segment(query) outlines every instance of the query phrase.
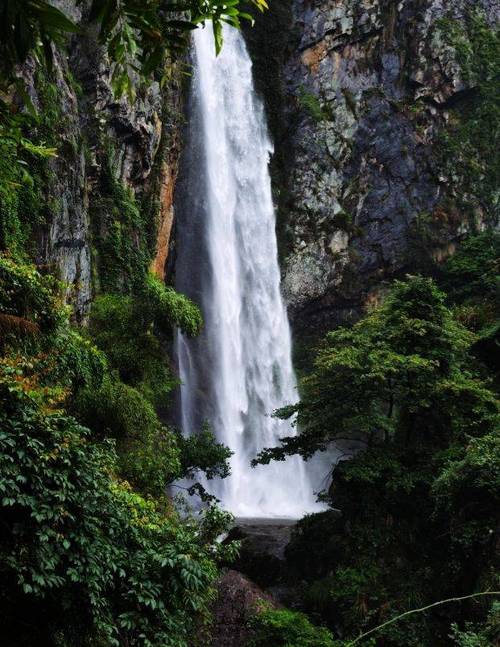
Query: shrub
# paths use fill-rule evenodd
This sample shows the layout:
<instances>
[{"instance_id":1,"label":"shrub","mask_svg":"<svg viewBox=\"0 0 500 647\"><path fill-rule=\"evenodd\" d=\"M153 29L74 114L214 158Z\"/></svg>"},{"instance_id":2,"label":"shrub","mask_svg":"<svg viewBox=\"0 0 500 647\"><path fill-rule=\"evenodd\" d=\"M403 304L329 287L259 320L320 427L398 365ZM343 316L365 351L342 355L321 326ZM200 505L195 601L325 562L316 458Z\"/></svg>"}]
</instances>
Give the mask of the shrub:
<instances>
[{"instance_id":1,"label":"shrub","mask_svg":"<svg viewBox=\"0 0 500 647\"><path fill-rule=\"evenodd\" d=\"M195 335L200 331L202 321L200 312L196 305L184 296L167 287L157 278L149 275L139 293L133 296L114 294L100 295L94 302L91 313L90 332L94 341L106 354L112 368L118 370L121 380L137 388L156 407L161 410L166 406L170 393L177 381L168 368L169 360L166 350L166 342L170 338L173 326L178 326L189 334Z\"/></svg>"},{"instance_id":2,"label":"shrub","mask_svg":"<svg viewBox=\"0 0 500 647\"><path fill-rule=\"evenodd\" d=\"M203 471L208 479L216 477L225 478L230 474L229 459L232 454L231 450L223 444L217 442L213 433L206 424L201 431L188 437L179 436L179 444L181 451L181 459L183 475L188 478L193 479L198 471Z\"/></svg>"},{"instance_id":3,"label":"shrub","mask_svg":"<svg viewBox=\"0 0 500 647\"><path fill-rule=\"evenodd\" d=\"M327 629L313 625L304 614L285 609L273 609L264 607L249 621L254 633L249 642L249 647L336 647L331 633Z\"/></svg>"},{"instance_id":4,"label":"shrub","mask_svg":"<svg viewBox=\"0 0 500 647\"><path fill-rule=\"evenodd\" d=\"M111 437L115 439L119 458L118 463L121 475L132 483L142 492L161 497L165 494L166 486L181 475L180 450L178 446L177 435L161 425L151 403L136 389L108 376L98 390L85 389L76 398L74 404L75 413L80 420L93 431L98 438Z\"/></svg>"},{"instance_id":5,"label":"shrub","mask_svg":"<svg viewBox=\"0 0 500 647\"><path fill-rule=\"evenodd\" d=\"M476 303L481 303L486 300L493 305L497 299L497 314L500 307L498 300L498 294L500 286L500 234L494 231L486 231L469 238L462 243L455 255L448 260L443 269L442 285L448 294L451 302L456 303L462 303L466 301Z\"/></svg>"},{"instance_id":6,"label":"shrub","mask_svg":"<svg viewBox=\"0 0 500 647\"><path fill-rule=\"evenodd\" d=\"M147 312L148 308L153 321L162 329L168 328L174 326L178 327L189 336L195 336L199 334L203 323L200 310L196 305L185 296L176 292L172 288L167 286L156 276L149 274L146 279L144 295L144 306Z\"/></svg>"},{"instance_id":7,"label":"shrub","mask_svg":"<svg viewBox=\"0 0 500 647\"><path fill-rule=\"evenodd\" d=\"M2 526L0 531L2 628L2 641L8 645L29 645L36 634L41 644L54 644L56 634L63 643L76 635L78 639L70 644L83 644L88 637L92 644L184 646L197 621L202 622L213 595L212 584L216 574L215 560L222 548L213 542L226 519L210 512L206 524L180 523L173 513L163 514L153 501L147 501L114 477L116 456L110 443L92 443L87 430L52 403L48 395L17 370L7 367L0 371L0 483Z\"/></svg>"},{"instance_id":8,"label":"shrub","mask_svg":"<svg viewBox=\"0 0 500 647\"><path fill-rule=\"evenodd\" d=\"M9 256L0 253L0 314L5 315L10 315L21 319L34 325L43 332L51 332L66 320L68 311L63 305L60 296L58 282L51 276L42 276L33 265L21 263Z\"/></svg>"}]
</instances>

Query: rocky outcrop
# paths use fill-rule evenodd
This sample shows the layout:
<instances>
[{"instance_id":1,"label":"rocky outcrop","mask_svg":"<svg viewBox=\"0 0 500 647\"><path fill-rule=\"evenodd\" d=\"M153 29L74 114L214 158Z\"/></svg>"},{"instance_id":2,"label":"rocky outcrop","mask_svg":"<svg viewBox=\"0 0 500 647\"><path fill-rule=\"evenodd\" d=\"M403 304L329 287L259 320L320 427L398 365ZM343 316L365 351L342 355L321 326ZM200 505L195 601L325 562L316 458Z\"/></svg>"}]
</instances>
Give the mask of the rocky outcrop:
<instances>
[{"instance_id":1,"label":"rocky outcrop","mask_svg":"<svg viewBox=\"0 0 500 647\"><path fill-rule=\"evenodd\" d=\"M446 32L452 25L462 29L469 11L482 9L485 21L498 22L500 6L497 0L443 2L438 0L294 0L291 13L286 2L277 1L271 6L272 17L264 17L249 39L260 89L264 93L277 148L274 176L283 262L283 289L297 331L321 330L358 316L366 302L376 299L386 280L424 267L426 263L445 260L465 232L491 222L493 210L476 196L467 195L467 210L456 199L463 189L460 176L453 177L443 165L439 139L451 120L450 110L475 90L465 78ZM277 21L289 40L278 39L274 59L282 67L276 95L276 72L268 72L261 57L267 57L263 43L268 36L268 23L274 29Z\"/></svg>"},{"instance_id":2,"label":"rocky outcrop","mask_svg":"<svg viewBox=\"0 0 500 647\"><path fill-rule=\"evenodd\" d=\"M217 598L214 609L214 620L211 647L244 647L251 635L251 629L248 622L255 614L261 604L273 604L272 598L242 574L233 570L227 570L220 578L217 585Z\"/></svg>"},{"instance_id":3,"label":"rocky outcrop","mask_svg":"<svg viewBox=\"0 0 500 647\"><path fill-rule=\"evenodd\" d=\"M244 573L260 586L272 591L274 587L281 585L285 574L285 550L290 541L292 529L296 522L288 519L272 519L239 519L228 535L226 542L239 541L241 545L238 557L232 565L233 568Z\"/></svg>"}]
</instances>

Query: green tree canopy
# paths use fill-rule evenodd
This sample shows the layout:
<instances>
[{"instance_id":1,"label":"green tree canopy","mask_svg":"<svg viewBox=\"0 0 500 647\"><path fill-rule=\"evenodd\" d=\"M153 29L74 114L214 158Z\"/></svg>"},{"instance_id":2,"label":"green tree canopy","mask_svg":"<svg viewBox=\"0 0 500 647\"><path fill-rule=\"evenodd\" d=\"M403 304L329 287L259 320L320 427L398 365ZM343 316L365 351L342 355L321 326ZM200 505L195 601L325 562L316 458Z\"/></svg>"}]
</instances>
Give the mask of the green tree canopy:
<instances>
[{"instance_id":1,"label":"green tree canopy","mask_svg":"<svg viewBox=\"0 0 500 647\"><path fill-rule=\"evenodd\" d=\"M258 458L258 463L281 458L297 452L307 458L338 440L356 440L368 446L391 441L403 446L426 446L433 449L444 448L455 438L463 440L467 435L479 436L491 430L497 419L497 403L494 396L474 370L474 361L468 352L475 340L474 335L454 319L451 310L445 306L445 296L430 279L415 277L405 282L396 282L383 304L351 328L342 328L330 333L318 353L312 374L306 377L301 384L302 395L300 403L280 410L277 415L286 419L295 413L300 432L297 436L282 439L281 446L264 450Z\"/></svg>"},{"instance_id":2,"label":"green tree canopy","mask_svg":"<svg viewBox=\"0 0 500 647\"><path fill-rule=\"evenodd\" d=\"M279 460L296 452L306 457L321 449L352 445L335 467L327 498L334 509L304 518L297 526L287 551L288 571L296 581L306 582L301 599L304 607L345 638L378 625L400 613L440 600L477 591L498 590L495 562L498 523L500 446L498 440L499 407L492 383L484 379L485 369L473 352L477 337L456 320L443 294L429 278L413 277L395 283L383 302L353 326L331 332L318 352L312 373L301 382L301 402L278 412L283 418L296 413L300 435L282 439L282 445L262 451L259 461ZM376 637L389 647L448 644L453 622L459 617L479 623L487 617L487 603L437 610L384 627Z\"/></svg>"}]
</instances>

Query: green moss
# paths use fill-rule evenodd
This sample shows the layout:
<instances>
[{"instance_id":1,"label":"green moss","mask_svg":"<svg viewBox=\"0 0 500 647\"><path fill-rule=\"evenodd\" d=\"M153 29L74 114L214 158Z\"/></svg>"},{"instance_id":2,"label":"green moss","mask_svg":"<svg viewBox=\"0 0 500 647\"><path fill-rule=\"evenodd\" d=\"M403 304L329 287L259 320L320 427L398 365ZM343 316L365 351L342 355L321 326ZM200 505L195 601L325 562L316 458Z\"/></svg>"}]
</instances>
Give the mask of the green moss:
<instances>
[{"instance_id":1,"label":"green moss","mask_svg":"<svg viewBox=\"0 0 500 647\"><path fill-rule=\"evenodd\" d=\"M0 249L10 249L15 251L24 249L29 232L24 227L20 217L21 205L21 190L25 187L30 190L27 178L22 177L21 170L17 164L17 146L13 141L1 138L0 143ZM22 184L23 178L26 184Z\"/></svg>"},{"instance_id":2,"label":"green moss","mask_svg":"<svg viewBox=\"0 0 500 647\"><path fill-rule=\"evenodd\" d=\"M29 255L32 250L33 232L45 222L49 206L44 199L43 188L46 182L47 160L29 152L7 133L7 137L0 137L0 249L8 250L17 255ZM3 131L10 130L8 125ZM22 137L16 132L16 137Z\"/></svg>"},{"instance_id":3,"label":"green moss","mask_svg":"<svg viewBox=\"0 0 500 647\"><path fill-rule=\"evenodd\" d=\"M38 65L35 76L35 84L38 100L38 111L31 113L10 114L1 112L0 117L0 249L8 249L16 255L28 257L34 255L33 241L35 234L53 220L53 214L60 210L60 203L50 192L57 177L49 161L60 144L62 130L67 129L68 119L62 112L62 92L44 66ZM70 143L75 150L78 146L75 140Z\"/></svg>"},{"instance_id":4,"label":"green moss","mask_svg":"<svg viewBox=\"0 0 500 647\"><path fill-rule=\"evenodd\" d=\"M143 284L152 256L147 240L147 228L132 190L117 178L117 172L113 164L112 152L109 145L102 164L100 181L90 205L90 213L94 247L96 253L98 284L98 289L103 292L133 292Z\"/></svg>"},{"instance_id":5,"label":"green moss","mask_svg":"<svg viewBox=\"0 0 500 647\"><path fill-rule=\"evenodd\" d=\"M53 73L48 71L46 67L40 65L36 67L35 80L35 86L39 104L39 108L33 132L39 140L49 145L58 147L61 143L61 134L65 132L70 135L70 116L64 113L63 107L64 103L64 88L58 84ZM68 71L64 71L65 77L64 79L70 86L71 82L67 77Z\"/></svg>"},{"instance_id":6,"label":"green moss","mask_svg":"<svg viewBox=\"0 0 500 647\"><path fill-rule=\"evenodd\" d=\"M82 86L76 79L73 73L69 67L65 72L66 81L73 91L78 98L83 98L84 94Z\"/></svg>"}]
</instances>

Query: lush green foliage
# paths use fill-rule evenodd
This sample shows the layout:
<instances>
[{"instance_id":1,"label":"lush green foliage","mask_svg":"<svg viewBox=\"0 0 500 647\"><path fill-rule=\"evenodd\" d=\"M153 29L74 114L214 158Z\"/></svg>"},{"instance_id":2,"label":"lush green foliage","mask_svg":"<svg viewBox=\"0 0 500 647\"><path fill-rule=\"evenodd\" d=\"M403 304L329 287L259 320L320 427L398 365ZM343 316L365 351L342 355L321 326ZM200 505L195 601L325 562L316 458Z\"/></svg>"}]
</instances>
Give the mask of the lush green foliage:
<instances>
[{"instance_id":1,"label":"lush green foliage","mask_svg":"<svg viewBox=\"0 0 500 647\"><path fill-rule=\"evenodd\" d=\"M445 298L429 279L415 278L405 283L397 282L381 308L375 310L350 329L340 329L329 334L317 357L314 372L303 381L303 399L298 405L286 408L278 414L285 417L297 412L301 432L300 436L283 439L282 447L263 452L261 461L282 457L288 453L298 452L307 457L336 439L356 439L369 446L382 442L395 440L398 445L419 447L428 443L433 448L445 447L452 437L454 428L461 430L461 434L490 430L495 412L495 399L469 368L470 362L466 352L474 340L473 335L457 322L444 304Z\"/></svg>"},{"instance_id":2,"label":"lush green foliage","mask_svg":"<svg viewBox=\"0 0 500 647\"><path fill-rule=\"evenodd\" d=\"M56 283L52 276L44 277L32 266L17 263L10 256L0 255L0 308L3 314L18 317L30 322L42 331L48 332L52 331L61 323L64 316L64 312L61 306L55 289Z\"/></svg>"},{"instance_id":3,"label":"lush green foliage","mask_svg":"<svg viewBox=\"0 0 500 647\"><path fill-rule=\"evenodd\" d=\"M183 295L179 294L152 275L148 275L143 284L132 297L119 294L105 294L96 298L92 307L90 323L90 332L95 342L106 354L113 368L117 370L121 379L139 390L158 408L166 405L170 391L177 382L168 369L168 358L165 347L165 342L169 337L174 326L178 326L189 335L194 335L199 332L202 322L199 308Z\"/></svg>"},{"instance_id":4,"label":"lush green foliage","mask_svg":"<svg viewBox=\"0 0 500 647\"><path fill-rule=\"evenodd\" d=\"M7 250L19 256L34 254L34 238L47 223L51 221L53 214L59 207L58 203L46 189L54 180L54 169L53 158L57 157L57 148L60 132L66 127L66 120L61 113L61 91L57 84L51 81L46 68L38 65L33 76L37 92L38 112L36 112L29 96L18 88L17 99L23 98L24 110L20 111L19 101L6 103L0 99L0 250Z\"/></svg>"},{"instance_id":5,"label":"lush green foliage","mask_svg":"<svg viewBox=\"0 0 500 647\"><path fill-rule=\"evenodd\" d=\"M161 329L174 325L178 327L189 336L193 337L199 334L202 326L202 319L200 309L183 295L176 292L172 288L168 287L156 276L149 274L146 279L145 287L143 295L142 307L146 314L145 316L150 316L155 324Z\"/></svg>"},{"instance_id":6,"label":"lush green foliage","mask_svg":"<svg viewBox=\"0 0 500 647\"><path fill-rule=\"evenodd\" d=\"M76 27L66 15L49 3L42 0L3 0L0 6L0 48L1 70L0 77L4 80L10 81L15 65L23 63L30 52L39 53L43 51L48 61L52 60L51 42L58 41L67 33L77 31Z\"/></svg>"},{"instance_id":7,"label":"lush green foliage","mask_svg":"<svg viewBox=\"0 0 500 647\"><path fill-rule=\"evenodd\" d=\"M112 372L99 386L82 390L73 401L73 409L78 417L97 434L110 436L116 438L121 474L143 492L158 496L176 479L187 477L193 479L198 472L203 472L208 479L228 476L230 451L223 445L216 443L214 436L207 428L189 438L184 438L178 433L162 424L159 419L168 409L170 392L177 382L170 370L166 343L173 326L177 325L188 334L193 335L199 331L202 322L199 309L189 300L163 284L158 278L148 274L143 285L133 297L117 294L103 295L95 299L91 313L89 331L95 343L106 355ZM193 490L205 497L205 490L197 483Z\"/></svg>"},{"instance_id":8,"label":"lush green foliage","mask_svg":"<svg viewBox=\"0 0 500 647\"><path fill-rule=\"evenodd\" d=\"M500 311L499 297L500 267L500 236L498 232L488 230L480 234L466 239L453 256L448 260L443 269L443 275L440 281L452 303L462 304L466 303L491 304L491 318L499 317Z\"/></svg>"},{"instance_id":9,"label":"lush green foliage","mask_svg":"<svg viewBox=\"0 0 500 647\"><path fill-rule=\"evenodd\" d=\"M14 616L17 603L28 604L35 615L25 614L29 639L45 630L50 633L80 631L93 634L105 644L184 645L193 617L205 607L211 596L210 586L216 573L213 558L214 547L199 541L196 528L181 524L113 478L114 456L112 449L90 441L88 431L62 412L51 409L50 401L39 400L31 394L37 388L15 369L3 368L0 384L1 411L0 419L2 514L2 583L0 587L3 610Z\"/></svg>"},{"instance_id":10,"label":"lush green foliage","mask_svg":"<svg viewBox=\"0 0 500 647\"><path fill-rule=\"evenodd\" d=\"M30 352L33 371L43 376L46 383L75 391L83 387L96 388L100 383L106 369L106 360L102 353L68 324L69 308L63 305L60 295L60 285L51 275L43 276L32 265L16 262L13 258L0 254L0 330L2 334L0 349L10 355L19 352Z\"/></svg>"},{"instance_id":11,"label":"lush green foliage","mask_svg":"<svg viewBox=\"0 0 500 647\"><path fill-rule=\"evenodd\" d=\"M105 352L112 368L117 371L121 380L137 389L156 407L165 406L169 400L169 395L176 382L168 367L168 359L160 337L152 330L152 319L145 316L137 299L117 294L97 296L92 306L90 324L90 333L97 346Z\"/></svg>"},{"instance_id":12,"label":"lush green foliage","mask_svg":"<svg viewBox=\"0 0 500 647\"><path fill-rule=\"evenodd\" d=\"M183 474L191 479L195 478L198 471L203 471L208 479L219 477L224 478L230 474L228 460L232 453L227 447L217 442L213 433L206 424L200 432L188 437L180 437L179 441L182 451L181 457L182 469Z\"/></svg>"},{"instance_id":13,"label":"lush green foliage","mask_svg":"<svg viewBox=\"0 0 500 647\"><path fill-rule=\"evenodd\" d=\"M142 76L147 77L154 71L160 70L167 52L176 52L186 44L185 34L200 24L210 21L212 25L216 52L220 52L222 45L222 26L225 22L239 29L241 18L252 20L251 16L240 9L241 0L182 0L166 4L158 0L126 0L119 4L111 0L94 0L91 16L99 22L102 43L107 43L109 56L116 64L113 81L117 94L126 92L132 97L134 90L133 70L139 66ZM248 0L247 5L257 7L261 12L268 6L265 0Z\"/></svg>"},{"instance_id":14,"label":"lush green foliage","mask_svg":"<svg viewBox=\"0 0 500 647\"><path fill-rule=\"evenodd\" d=\"M181 474L193 483L186 489L190 495L197 494L205 502L218 501L203 485L195 480L200 472L204 473L205 477L209 480L217 477L224 478L230 475L230 466L229 462L232 452L228 447L217 441L209 426L206 422L201 430L185 438L179 433L177 438L180 454Z\"/></svg>"},{"instance_id":15,"label":"lush green foliage","mask_svg":"<svg viewBox=\"0 0 500 647\"><path fill-rule=\"evenodd\" d=\"M119 458L118 465L121 475L142 492L161 497L172 480L181 476L180 451L175 434L161 425L153 406L138 390L108 375L97 389L85 389L77 395L72 408L78 418L100 438L110 437L115 439Z\"/></svg>"},{"instance_id":16,"label":"lush green foliage","mask_svg":"<svg viewBox=\"0 0 500 647\"><path fill-rule=\"evenodd\" d=\"M490 369L497 372L500 365L500 236L497 232L486 231L466 240L454 256L450 258L442 270L441 283L448 293L448 300L454 307L455 316L467 327L479 335L473 350Z\"/></svg>"},{"instance_id":17,"label":"lush green foliage","mask_svg":"<svg viewBox=\"0 0 500 647\"><path fill-rule=\"evenodd\" d=\"M477 627L469 622L464 630L460 630L456 623L452 628L452 636L454 643L457 647L490 647L496 643L500 634L500 602L495 602L492 606L491 611L488 616L486 622Z\"/></svg>"},{"instance_id":18,"label":"lush green foliage","mask_svg":"<svg viewBox=\"0 0 500 647\"><path fill-rule=\"evenodd\" d=\"M495 559L500 503L499 484L498 401L474 353L477 338L454 318L444 296L430 279L415 277L395 284L382 304L351 328L331 332L318 352L312 373L303 380L301 402L278 413L284 417L296 412L301 431L298 437L283 439L281 447L267 449L259 458L263 463L297 451L306 457L334 442L340 456L327 497L335 509L300 521L288 551L288 572L292 580L307 581L302 600L305 609L342 634L354 637L361 629L375 626L405 610L450 597L498 587ZM487 602L450 607L405 619L382 630L378 636L385 646L446 644L454 619L477 621L486 616ZM466 261L458 259L449 267L454 281L461 282L457 268ZM485 266L484 284L489 283Z\"/></svg>"},{"instance_id":19,"label":"lush green foliage","mask_svg":"<svg viewBox=\"0 0 500 647\"><path fill-rule=\"evenodd\" d=\"M196 626L206 622L218 557L227 557L227 549L213 542L229 518L212 506L203 521L179 520L164 492L170 481L203 469L210 476L227 472L228 451L204 431L198 444L180 439L177 433L162 426L150 398L138 389L123 382L111 369L117 358L107 356L68 325L69 310L59 299L60 285L50 276L43 276L32 267L2 254L0 258L0 321L3 333L0 366L0 484L2 527L0 531L0 599L2 606L2 641L7 645L31 645L35 634L43 645L185 645ZM112 346L113 334L130 343L136 332L125 314L116 320L106 341ZM120 297L109 299L118 317ZM153 306L141 330L152 326ZM162 322L168 319L163 302Z\"/></svg>"},{"instance_id":20,"label":"lush green foliage","mask_svg":"<svg viewBox=\"0 0 500 647\"><path fill-rule=\"evenodd\" d=\"M48 207L42 203L40 187L42 180L47 177L47 169L46 160L55 155L55 149L47 146L43 140L37 138L38 144L27 138L25 133L27 126L34 127L36 120L25 115L15 116L2 114L2 106L0 106L0 250L10 249L12 252L21 253L29 249L33 230L43 222Z\"/></svg>"},{"instance_id":21,"label":"lush green foliage","mask_svg":"<svg viewBox=\"0 0 500 647\"><path fill-rule=\"evenodd\" d=\"M182 0L166 3L156 0L93 0L90 10L90 21L95 22L99 29L101 43L106 46L110 59L114 64L112 83L117 96L127 93L130 99L134 99L138 71L143 79L149 79L154 72L165 73L164 64L168 53L176 53L186 45L186 33L209 20L213 29L216 52L222 48L222 26L224 22L239 28L241 19L253 20L251 16L240 8L241 0ZM38 58L43 54L50 68L52 61L52 43L63 41L66 34L80 31L79 27L62 11L43 0L2 0L0 7L0 81L2 85L15 80L14 69L17 64L23 64L30 52ZM247 5L255 7L261 11L267 8L266 0L248 0Z\"/></svg>"},{"instance_id":22,"label":"lush green foliage","mask_svg":"<svg viewBox=\"0 0 500 647\"><path fill-rule=\"evenodd\" d=\"M314 626L304 614L285 609L274 609L264 607L249 621L254 633L249 643L249 647L335 647L335 643L331 634L327 629Z\"/></svg>"}]
</instances>

